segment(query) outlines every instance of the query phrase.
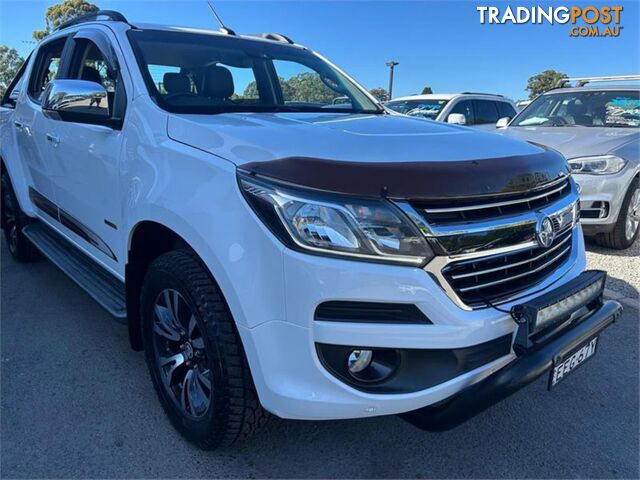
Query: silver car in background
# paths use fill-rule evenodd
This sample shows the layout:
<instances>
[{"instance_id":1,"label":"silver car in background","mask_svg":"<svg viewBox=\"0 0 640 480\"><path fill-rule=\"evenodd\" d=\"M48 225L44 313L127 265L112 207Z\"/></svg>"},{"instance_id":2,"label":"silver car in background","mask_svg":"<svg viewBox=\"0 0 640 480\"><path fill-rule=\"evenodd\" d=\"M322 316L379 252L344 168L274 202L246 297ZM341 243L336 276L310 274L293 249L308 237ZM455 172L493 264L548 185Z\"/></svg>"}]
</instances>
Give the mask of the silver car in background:
<instances>
[{"instance_id":1,"label":"silver car in background","mask_svg":"<svg viewBox=\"0 0 640 480\"><path fill-rule=\"evenodd\" d=\"M517 115L500 133L531 142L548 146L561 152L568 159L576 180L581 188L581 214L584 233L595 238L598 243L609 248L624 249L632 245L638 235L640 223L640 86L591 86L595 82L615 82L631 80L640 80L640 76L569 79L561 81L558 87L539 96Z\"/></svg>"}]
</instances>

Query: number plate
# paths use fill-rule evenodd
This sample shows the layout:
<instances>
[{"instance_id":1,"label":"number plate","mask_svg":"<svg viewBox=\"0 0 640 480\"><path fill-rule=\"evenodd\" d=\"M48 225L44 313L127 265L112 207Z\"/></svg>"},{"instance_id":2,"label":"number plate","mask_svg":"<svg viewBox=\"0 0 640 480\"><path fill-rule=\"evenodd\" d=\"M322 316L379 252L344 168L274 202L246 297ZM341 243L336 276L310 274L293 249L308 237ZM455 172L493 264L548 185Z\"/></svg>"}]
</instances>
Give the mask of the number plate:
<instances>
[{"instance_id":1,"label":"number plate","mask_svg":"<svg viewBox=\"0 0 640 480\"><path fill-rule=\"evenodd\" d=\"M571 352L560 359L555 359L549 376L548 389L550 390L589 359L595 355L597 349L598 337L596 336L586 341Z\"/></svg>"}]
</instances>

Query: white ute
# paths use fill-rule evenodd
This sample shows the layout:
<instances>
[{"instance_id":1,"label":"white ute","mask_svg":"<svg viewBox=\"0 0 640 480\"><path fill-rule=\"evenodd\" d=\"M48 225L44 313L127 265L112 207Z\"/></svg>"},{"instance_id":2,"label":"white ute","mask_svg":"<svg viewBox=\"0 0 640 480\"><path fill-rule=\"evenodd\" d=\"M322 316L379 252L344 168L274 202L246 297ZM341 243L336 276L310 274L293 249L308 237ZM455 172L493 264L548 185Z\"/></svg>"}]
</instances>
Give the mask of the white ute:
<instances>
[{"instance_id":1,"label":"white ute","mask_svg":"<svg viewBox=\"0 0 640 480\"><path fill-rule=\"evenodd\" d=\"M578 213L578 191L565 159L558 153L517 140L456 126L390 114L347 75L312 51L281 35L239 36L227 29L221 32L131 24L118 12L104 11L68 22L38 45L2 99L0 138L2 165L2 225L11 255L18 261L33 260L35 249L51 260L106 309L128 326L132 348L144 351L157 394L175 428L200 447L208 449L245 439L272 414L291 419L343 419L400 413L423 429L442 430L455 426L548 372L553 386L594 353L599 333L620 315L619 303L602 300L605 272L585 271L585 253Z\"/></svg>"}]
</instances>

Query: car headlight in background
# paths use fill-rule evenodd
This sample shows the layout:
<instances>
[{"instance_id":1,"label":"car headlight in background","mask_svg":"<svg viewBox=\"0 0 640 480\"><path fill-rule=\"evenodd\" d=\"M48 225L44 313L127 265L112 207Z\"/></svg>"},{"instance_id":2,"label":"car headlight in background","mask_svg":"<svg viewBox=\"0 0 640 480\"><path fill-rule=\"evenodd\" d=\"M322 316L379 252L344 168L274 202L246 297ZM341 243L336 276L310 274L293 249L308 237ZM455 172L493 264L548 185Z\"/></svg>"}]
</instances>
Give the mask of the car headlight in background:
<instances>
[{"instance_id":1,"label":"car headlight in background","mask_svg":"<svg viewBox=\"0 0 640 480\"><path fill-rule=\"evenodd\" d=\"M286 186L239 173L240 188L243 194L260 218L285 244L298 249L323 254L343 256L363 260L388 262L416 266L422 266L433 257L433 253L424 237L414 224L392 203L383 199L362 199Z\"/></svg>"},{"instance_id":2,"label":"car headlight in background","mask_svg":"<svg viewBox=\"0 0 640 480\"><path fill-rule=\"evenodd\" d=\"M619 157L612 155L597 155L599 156L579 157L568 160L568 162L571 167L573 173L580 174L591 174L595 175L612 174L617 173L623 169L626 164L625 160Z\"/></svg>"}]
</instances>

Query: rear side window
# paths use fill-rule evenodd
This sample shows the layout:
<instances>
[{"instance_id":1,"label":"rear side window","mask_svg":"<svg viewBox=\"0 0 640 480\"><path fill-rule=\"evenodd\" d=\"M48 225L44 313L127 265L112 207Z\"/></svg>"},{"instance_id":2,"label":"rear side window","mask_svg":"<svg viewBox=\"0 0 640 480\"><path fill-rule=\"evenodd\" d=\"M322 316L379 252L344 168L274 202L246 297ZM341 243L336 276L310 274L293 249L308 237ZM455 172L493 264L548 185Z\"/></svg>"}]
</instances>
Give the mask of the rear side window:
<instances>
[{"instance_id":1,"label":"rear side window","mask_svg":"<svg viewBox=\"0 0 640 480\"><path fill-rule=\"evenodd\" d=\"M469 100L463 100L458 102L454 105L449 113L450 114L454 113L461 114L465 115L467 123L467 125L471 125L475 123L474 120L474 114L472 102Z\"/></svg>"},{"instance_id":2,"label":"rear side window","mask_svg":"<svg viewBox=\"0 0 640 480\"><path fill-rule=\"evenodd\" d=\"M481 124L496 123L499 118L499 113L497 108L495 102L487 100L474 100L475 124Z\"/></svg>"},{"instance_id":3,"label":"rear side window","mask_svg":"<svg viewBox=\"0 0 640 480\"><path fill-rule=\"evenodd\" d=\"M41 46L38 51L29 83L28 93L34 102L41 103L41 94L49 82L56 78L61 61L63 51L67 38L63 37Z\"/></svg>"},{"instance_id":4,"label":"rear side window","mask_svg":"<svg viewBox=\"0 0 640 480\"><path fill-rule=\"evenodd\" d=\"M516 114L516 112L514 108L511 104L504 102L496 102L496 104L498 108L499 113L499 117L502 118L506 117L513 118Z\"/></svg>"}]
</instances>

